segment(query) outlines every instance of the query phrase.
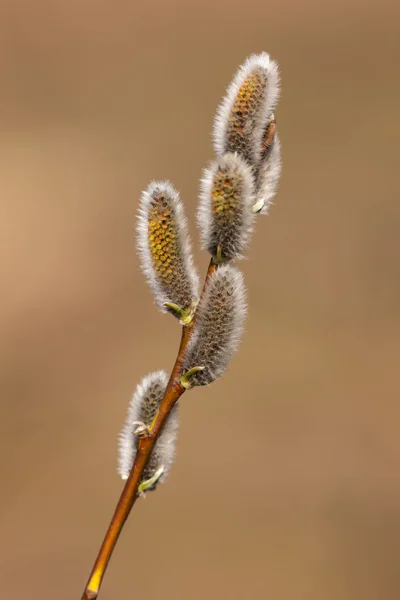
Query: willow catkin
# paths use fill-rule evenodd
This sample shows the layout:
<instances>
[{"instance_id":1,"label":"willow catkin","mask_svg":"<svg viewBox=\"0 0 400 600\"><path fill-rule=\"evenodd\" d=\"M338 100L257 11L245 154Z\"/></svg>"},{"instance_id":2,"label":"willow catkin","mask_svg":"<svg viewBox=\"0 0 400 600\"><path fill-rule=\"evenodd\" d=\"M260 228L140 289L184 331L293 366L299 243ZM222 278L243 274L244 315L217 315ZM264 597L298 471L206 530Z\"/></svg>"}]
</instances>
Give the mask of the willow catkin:
<instances>
[{"instance_id":1,"label":"willow catkin","mask_svg":"<svg viewBox=\"0 0 400 600\"><path fill-rule=\"evenodd\" d=\"M205 170L201 185L200 199L197 216L202 242L202 247L214 257L218 255L223 260L241 258L248 243L253 229L254 215L252 211L252 207L255 201L253 175L252 170L238 154L228 154L213 162L209 168Z\"/></svg>"},{"instance_id":2,"label":"willow catkin","mask_svg":"<svg viewBox=\"0 0 400 600\"><path fill-rule=\"evenodd\" d=\"M140 424L149 427L156 414L168 383L167 373L163 371L156 371L144 377L133 395L129 405L126 420L119 437L119 450L118 471L122 479L127 479L135 459L139 437L135 432ZM154 489L157 483L161 482L166 476L174 460L178 423L178 407L176 404L172 409L156 442L142 476L142 482L152 479L158 471L163 470L153 487L146 489Z\"/></svg>"},{"instance_id":3,"label":"willow catkin","mask_svg":"<svg viewBox=\"0 0 400 600\"><path fill-rule=\"evenodd\" d=\"M265 134L260 163L256 172L256 184L255 203L253 207L253 212L267 214L267 213L277 189L281 172L281 147L279 138L276 132L276 124L273 119L265 130Z\"/></svg>"},{"instance_id":4,"label":"willow catkin","mask_svg":"<svg viewBox=\"0 0 400 600\"><path fill-rule=\"evenodd\" d=\"M152 290L156 303L161 310L169 311L167 304L173 304L186 313L190 313L197 302L198 290L198 277L193 263L186 221L178 193L169 182L152 182L142 194L140 205L137 229L137 243L140 256L142 269Z\"/></svg>"},{"instance_id":5,"label":"willow catkin","mask_svg":"<svg viewBox=\"0 0 400 600\"><path fill-rule=\"evenodd\" d=\"M255 55L251 55L238 70L229 86L217 112L214 125L214 144L217 155L221 157L228 152L238 152L250 165L257 166L261 158L263 133L266 125L274 112L279 96L279 80L277 63L271 60L267 52Z\"/></svg>"},{"instance_id":6,"label":"willow catkin","mask_svg":"<svg viewBox=\"0 0 400 600\"><path fill-rule=\"evenodd\" d=\"M245 289L242 275L240 271L231 265L227 264L219 267L210 278L203 298L198 308L196 327L183 358L183 375L195 367L202 367L202 369L191 376L190 385L206 385L212 382L224 373L232 357L238 346L242 332L246 309Z\"/></svg>"}]
</instances>

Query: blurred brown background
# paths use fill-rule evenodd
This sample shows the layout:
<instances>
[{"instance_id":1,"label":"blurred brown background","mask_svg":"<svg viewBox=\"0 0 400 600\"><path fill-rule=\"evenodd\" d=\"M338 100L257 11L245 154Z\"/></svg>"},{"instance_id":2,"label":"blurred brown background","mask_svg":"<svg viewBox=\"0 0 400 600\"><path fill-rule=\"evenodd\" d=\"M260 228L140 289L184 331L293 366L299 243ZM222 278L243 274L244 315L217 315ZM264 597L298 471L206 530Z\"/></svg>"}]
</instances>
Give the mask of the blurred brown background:
<instances>
[{"instance_id":1,"label":"blurred brown background","mask_svg":"<svg viewBox=\"0 0 400 600\"><path fill-rule=\"evenodd\" d=\"M259 219L248 260L241 263L248 287L250 311L244 342L223 380L183 397L177 462L166 485L137 505L117 546L100 598L199 599L393 600L400 597L400 427L399 391L400 320L398 159L400 135L399 6L394 2L334 1L161 2L20 0L0 3L0 183L1 193L0 432L1 498L0 598L79 599L122 486L116 474L116 440L132 390L147 371L172 367L180 335L174 319L157 313L135 257L135 217L140 191L153 178L170 178L182 193L196 243L195 211L199 177L212 152L210 136L214 111L234 71L249 53L265 50L280 62L283 92L277 116L283 147L284 169L278 196L269 217ZM197 251L198 266L204 273L208 256Z\"/></svg>"}]
</instances>

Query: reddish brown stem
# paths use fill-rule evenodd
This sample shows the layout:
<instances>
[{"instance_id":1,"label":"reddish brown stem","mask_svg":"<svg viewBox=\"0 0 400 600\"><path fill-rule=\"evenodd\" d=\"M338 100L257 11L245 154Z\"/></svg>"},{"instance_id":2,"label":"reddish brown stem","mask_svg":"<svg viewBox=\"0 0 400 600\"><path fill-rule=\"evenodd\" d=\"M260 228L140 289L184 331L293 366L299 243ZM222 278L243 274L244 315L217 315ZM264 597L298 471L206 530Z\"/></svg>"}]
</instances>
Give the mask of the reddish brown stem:
<instances>
[{"instance_id":1,"label":"reddish brown stem","mask_svg":"<svg viewBox=\"0 0 400 600\"><path fill-rule=\"evenodd\" d=\"M196 319L196 313L190 324L183 327L181 341L177 357L164 395L150 433L147 437L140 438L134 463L119 500L90 575L81 600L96 600L109 561L125 522L138 496L138 488L142 478L143 472L155 443L161 431L167 417L173 406L185 390L180 381L182 373L182 361L188 342L195 327ZM201 297L203 296L209 278L217 268L213 261L211 261L208 270Z\"/></svg>"}]
</instances>

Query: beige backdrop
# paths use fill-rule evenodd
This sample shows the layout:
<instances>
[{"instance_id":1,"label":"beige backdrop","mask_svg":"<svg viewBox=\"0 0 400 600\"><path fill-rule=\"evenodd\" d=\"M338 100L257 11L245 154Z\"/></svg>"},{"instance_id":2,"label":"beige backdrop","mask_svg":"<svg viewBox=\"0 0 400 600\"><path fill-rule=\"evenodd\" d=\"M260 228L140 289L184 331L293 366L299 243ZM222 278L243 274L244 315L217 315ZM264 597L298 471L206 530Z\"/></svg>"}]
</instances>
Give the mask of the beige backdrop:
<instances>
[{"instance_id":1,"label":"beige backdrop","mask_svg":"<svg viewBox=\"0 0 400 600\"><path fill-rule=\"evenodd\" d=\"M195 210L200 172L212 155L210 136L214 111L236 67L250 52L268 51L280 62L283 93L277 116L283 146L284 170L279 193L269 217L259 219L249 256L241 265L246 277L250 309L244 341L226 376L219 382L184 396L177 461L167 483L135 508L114 555L101 594L102 600L135 599L396 600L400 595L400 384L399 369L400 337L399 76L398 5L388 2L303 0L170 2L100 1L2 0L0 7L0 176L1 202L0 271L0 436L1 494L0 595L2 599L78 600L122 486L116 474L116 438L132 391L144 373L172 366L180 334L175 320L156 311L135 255L135 217L140 191L153 178L170 178L182 193L196 243ZM208 257L197 250L196 260L204 273Z\"/></svg>"}]
</instances>

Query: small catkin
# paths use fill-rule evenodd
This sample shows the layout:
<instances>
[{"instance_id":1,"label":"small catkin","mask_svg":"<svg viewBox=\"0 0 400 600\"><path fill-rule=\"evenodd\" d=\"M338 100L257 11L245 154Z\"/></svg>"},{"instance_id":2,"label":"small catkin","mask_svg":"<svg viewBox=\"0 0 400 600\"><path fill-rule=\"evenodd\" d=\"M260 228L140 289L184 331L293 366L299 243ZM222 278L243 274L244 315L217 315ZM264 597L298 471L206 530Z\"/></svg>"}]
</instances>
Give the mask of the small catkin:
<instances>
[{"instance_id":1,"label":"small catkin","mask_svg":"<svg viewBox=\"0 0 400 600\"><path fill-rule=\"evenodd\" d=\"M261 157L262 139L266 123L268 123L275 109L279 96L279 83L278 68L276 62L272 61L267 53L262 53L257 55L251 55L239 69L235 75L217 112L214 125L214 144L217 155L221 157L228 152L237 152L248 162L254 166L258 165Z\"/></svg>"},{"instance_id":2,"label":"small catkin","mask_svg":"<svg viewBox=\"0 0 400 600\"><path fill-rule=\"evenodd\" d=\"M223 374L239 344L246 312L246 303L243 277L240 271L230 264L220 266L210 278L204 296L198 309L198 319L195 331L190 341L183 360L183 374L195 367L203 367L203 369L192 375L190 379L190 384L195 386L206 385L212 382Z\"/></svg>"},{"instance_id":3,"label":"small catkin","mask_svg":"<svg viewBox=\"0 0 400 600\"><path fill-rule=\"evenodd\" d=\"M139 212L137 231L138 235L137 239L142 269L154 294L156 303L162 311L168 311L167 303L173 303L183 311L190 313L197 301L198 293L198 277L193 263L186 221L178 193L169 182L153 182L142 194Z\"/></svg>"},{"instance_id":4,"label":"small catkin","mask_svg":"<svg viewBox=\"0 0 400 600\"><path fill-rule=\"evenodd\" d=\"M266 131L266 137L267 143L263 143L263 153L261 161L257 170L256 179L256 197L253 211L266 215L276 192L281 172L281 147L279 138L276 129L274 120ZM271 128L274 128L271 135Z\"/></svg>"},{"instance_id":5,"label":"small catkin","mask_svg":"<svg viewBox=\"0 0 400 600\"><path fill-rule=\"evenodd\" d=\"M213 163L211 167L205 170L201 183L201 189L198 213L198 223L202 240L202 247L215 257L219 252L221 260L229 260L242 257L251 235L254 219L252 208L255 201L254 192L253 174L252 170L238 154L228 154Z\"/></svg>"},{"instance_id":6,"label":"small catkin","mask_svg":"<svg viewBox=\"0 0 400 600\"><path fill-rule=\"evenodd\" d=\"M139 436L134 433L140 422L145 426L150 426L156 414L168 383L168 377L165 371L156 371L144 377L133 395L128 408L127 418L119 436L119 450L118 471L122 479L127 479L131 470L135 458ZM154 489L158 483L164 480L174 460L178 423L177 404L172 409L157 440L142 477L142 482L151 479L159 469L163 467L162 474L154 486L147 489Z\"/></svg>"}]
</instances>

